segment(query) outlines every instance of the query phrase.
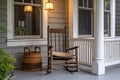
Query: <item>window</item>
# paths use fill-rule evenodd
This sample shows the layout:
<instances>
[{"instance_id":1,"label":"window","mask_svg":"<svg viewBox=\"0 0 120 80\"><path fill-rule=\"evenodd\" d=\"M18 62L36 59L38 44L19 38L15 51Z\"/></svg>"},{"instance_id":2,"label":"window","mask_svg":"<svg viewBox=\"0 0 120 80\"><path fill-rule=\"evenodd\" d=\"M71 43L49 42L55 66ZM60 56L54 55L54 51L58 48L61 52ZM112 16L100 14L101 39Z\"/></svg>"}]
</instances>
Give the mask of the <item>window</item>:
<instances>
[{"instance_id":1,"label":"window","mask_svg":"<svg viewBox=\"0 0 120 80\"><path fill-rule=\"evenodd\" d=\"M108 36L110 35L110 0L105 0L104 5L104 34Z\"/></svg>"},{"instance_id":2,"label":"window","mask_svg":"<svg viewBox=\"0 0 120 80\"><path fill-rule=\"evenodd\" d=\"M22 36L21 39L24 35L25 36L40 35L41 38L42 32L41 34L42 27L41 29L42 23L42 0L14 0L14 34L17 38L17 36Z\"/></svg>"},{"instance_id":3,"label":"window","mask_svg":"<svg viewBox=\"0 0 120 80\"><path fill-rule=\"evenodd\" d=\"M79 25L78 30L79 35L89 35L93 34L93 0L80 0L78 1L79 5L78 17L79 15L78 20Z\"/></svg>"},{"instance_id":4,"label":"window","mask_svg":"<svg viewBox=\"0 0 120 80\"><path fill-rule=\"evenodd\" d=\"M47 30L46 26L48 25L48 19L47 15L48 15L47 11L43 9L43 6L47 0L7 0L7 25L8 23L7 28L7 46L22 46L39 45L46 45L47 43Z\"/></svg>"},{"instance_id":5,"label":"window","mask_svg":"<svg viewBox=\"0 0 120 80\"><path fill-rule=\"evenodd\" d=\"M93 0L78 0L78 35L92 35L93 37L94 33L93 35L94 31L94 19L93 8L93 6L94 8L93 3L94 5ZM105 0L104 5L104 34L108 36L110 35L110 0Z\"/></svg>"},{"instance_id":6,"label":"window","mask_svg":"<svg viewBox=\"0 0 120 80\"><path fill-rule=\"evenodd\" d=\"M79 34L83 35L86 34L91 34L91 30L92 24L91 25L92 21L91 23L92 19L91 21L92 17L92 14L90 10L79 10Z\"/></svg>"}]
</instances>

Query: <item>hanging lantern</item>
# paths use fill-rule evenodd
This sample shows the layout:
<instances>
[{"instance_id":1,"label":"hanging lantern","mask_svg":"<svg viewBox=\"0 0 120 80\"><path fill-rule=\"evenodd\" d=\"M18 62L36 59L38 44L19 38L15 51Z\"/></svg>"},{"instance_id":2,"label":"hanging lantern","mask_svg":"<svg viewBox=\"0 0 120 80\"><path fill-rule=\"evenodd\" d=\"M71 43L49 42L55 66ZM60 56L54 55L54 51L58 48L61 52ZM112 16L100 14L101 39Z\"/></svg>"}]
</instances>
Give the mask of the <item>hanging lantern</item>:
<instances>
[{"instance_id":1,"label":"hanging lantern","mask_svg":"<svg viewBox=\"0 0 120 80\"><path fill-rule=\"evenodd\" d=\"M28 6L28 5L24 7L24 12L32 12L33 11L32 6Z\"/></svg>"},{"instance_id":2,"label":"hanging lantern","mask_svg":"<svg viewBox=\"0 0 120 80\"><path fill-rule=\"evenodd\" d=\"M46 2L45 5L45 10L53 10L54 8L53 3L50 2Z\"/></svg>"}]
</instances>

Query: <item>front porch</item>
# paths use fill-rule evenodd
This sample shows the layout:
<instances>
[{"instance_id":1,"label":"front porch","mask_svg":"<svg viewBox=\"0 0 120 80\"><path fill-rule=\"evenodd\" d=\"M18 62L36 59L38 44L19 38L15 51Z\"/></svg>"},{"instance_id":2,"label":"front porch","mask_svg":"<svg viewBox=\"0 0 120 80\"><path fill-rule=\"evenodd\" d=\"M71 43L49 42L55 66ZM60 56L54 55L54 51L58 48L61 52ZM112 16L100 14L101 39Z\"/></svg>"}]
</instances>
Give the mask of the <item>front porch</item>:
<instances>
[{"instance_id":1,"label":"front porch","mask_svg":"<svg viewBox=\"0 0 120 80\"><path fill-rule=\"evenodd\" d=\"M46 74L46 70L42 70L41 72L37 71L39 72L26 72L18 70L15 70L15 77L10 80L119 80L120 78L119 73L120 75L120 65L116 65L116 66L110 68L110 67L106 69L106 73L105 75L97 76L92 74L88 72L82 71L82 70L78 72L72 73L69 72L61 68L57 69L55 69L53 73L49 74Z\"/></svg>"},{"instance_id":2,"label":"front porch","mask_svg":"<svg viewBox=\"0 0 120 80\"><path fill-rule=\"evenodd\" d=\"M55 4L55 8L57 8L53 11L45 11L43 6L43 16L43 25L41 29L40 35L38 40L38 36L27 36L26 38L25 34L21 36L21 35L14 36L13 22L9 22L12 21L8 19L8 23L10 23L10 26L7 26L11 29L11 34L7 33L7 46L13 47L18 46L30 46L37 45L42 46L42 51L43 65L47 65L47 54L44 53L47 53L47 30L46 26L49 25L55 27L62 27L67 24L68 31L69 45L75 46L79 46L78 52L79 56L78 55L80 67L82 65L89 68L89 73L83 72L85 71L80 71L72 74L68 72L63 69L55 69L53 73L46 75L46 69L40 72L25 72L16 70L15 73L16 78L13 78L13 80L37 80L41 79L46 80L71 80L69 79L74 80L74 79L79 80L111 80L114 78L119 79L119 71L120 69L118 68L111 70L107 70L107 68L106 67L120 63L120 38L115 37L120 35L119 34L119 30L118 32L114 29L118 29L118 23L115 21L116 19L115 11L116 7L116 0L109 0L111 5L110 8L112 9L108 10L104 9L104 1L108 1L106 0L93 0L92 5L94 4L94 8L93 6L89 6L88 2L86 2L86 7L84 1L84 5L78 4L78 1L82 1L83 0L74 0L68 1L70 0L65 0L61 1L61 5L56 5L60 3L58 2L53 0L53 2L57 2ZM105 27L104 22L104 12L108 11L107 20L107 27ZM85 19L86 21L82 20L85 22L83 24L81 19L84 19L87 15L90 19L90 26L85 24L89 24L89 20ZM96 76L91 74L91 72L93 73L99 75L105 74L106 75L100 76ZM85 13L86 15L83 15L83 17L81 17L84 12L88 12L88 13ZM14 2L14 5L18 4L20 2ZM11 14L8 13L9 18L12 14L11 9ZM12 7L12 0L11 1L11 5L7 5ZM43 4L39 6L42 8ZM64 6L60 6L63 4L64 2ZM88 14L89 10L90 10L90 14ZM86 31L84 33L84 27ZM19 64L18 64L21 68L20 62ZM24 23L23 21L19 21ZM108 29L103 29L106 28ZM93 72L92 71L96 70ZM105 73L106 70L106 74Z\"/></svg>"}]
</instances>

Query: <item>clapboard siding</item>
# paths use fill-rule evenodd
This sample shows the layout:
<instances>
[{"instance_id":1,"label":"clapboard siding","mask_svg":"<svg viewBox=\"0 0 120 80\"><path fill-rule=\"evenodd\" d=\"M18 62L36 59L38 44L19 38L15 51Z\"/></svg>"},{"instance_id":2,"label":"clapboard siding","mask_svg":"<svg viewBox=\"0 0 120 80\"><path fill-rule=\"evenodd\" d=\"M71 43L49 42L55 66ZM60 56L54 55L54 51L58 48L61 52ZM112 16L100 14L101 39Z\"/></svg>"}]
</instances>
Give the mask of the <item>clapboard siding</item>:
<instances>
[{"instance_id":1,"label":"clapboard siding","mask_svg":"<svg viewBox=\"0 0 120 80\"><path fill-rule=\"evenodd\" d=\"M65 25L66 24L58 24L56 23L52 24L54 23L49 23L50 26L53 26L59 28L63 28ZM68 25L66 25L66 26L67 26Z\"/></svg>"},{"instance_id":2,"label":"clapboard siding","mask_svg":"<svg viewBox=\"0 0 120 80\"><path fill-rule=\"evenodd\" d=\"M61 13L49 13L49 18L51 18L52 17L56 19L56 18L60 19L58 18L63 18L64 19L65 18L65 14Z\"/></svg>"},{"instance_id":3,"label":"clapboard siding","mask_svg":"<svg viewBox=\"0 0 120 80\"><path fill-rule=\"evenodd\" d=\"M68 0L52 0L50 1L54 3L54 10L49 11L48 20L50 26L55 26L53 27L57 26L55 27L61 27L69 25L68 24L68 5L67 7L68 3L66 5L66 1Z\"/></svg>"},{"instance_id":4,"label":"clapboard siding","mask_svg":"<svg viewBox=\"0 0 120 80\"><path fill-rule=\"evenodd\" d=\"M68 23L64 21L66 20L64 19L53 18L49 18L50 22L49 20L49 23L54 23L52 24L56 23L59 24L63 24Z\"/></svg>"},{"instance_id":5,"label":"clapboard siding","mask_svg":"<svg viewBox=\"0 0 120 80\"><path fill-rule=\"evenodd\" d=\"M120 36L120 0L116 0L116 36Z\"/></svg>"},{"instance_id":6,"label":"clapboard siding","mask_svg":"<svg viewBox=\"0 0 120 80\"><path fill-rule=\"evenodd\" d=\"M8 0L0 0L0 26L4 26L3 27L6 25L7 21L7 2L6 1ZM0 48L6 48L7 42L6 44L7 34L6 32L0 32Z\"/></svg>"}]
</instances>

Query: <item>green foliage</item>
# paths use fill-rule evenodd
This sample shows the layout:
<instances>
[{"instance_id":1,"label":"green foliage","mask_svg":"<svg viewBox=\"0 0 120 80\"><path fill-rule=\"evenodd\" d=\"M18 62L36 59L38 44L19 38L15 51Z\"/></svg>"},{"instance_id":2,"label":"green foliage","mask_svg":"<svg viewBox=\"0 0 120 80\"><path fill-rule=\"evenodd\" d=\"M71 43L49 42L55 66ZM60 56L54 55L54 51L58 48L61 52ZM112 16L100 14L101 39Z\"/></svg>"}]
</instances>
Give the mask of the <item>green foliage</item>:
<instances>
[{"instance_id":1,"label":"green foliage","mask_svg":"<svg viewBox=\"0 0 120 80\"><path fill-rule=\"evenodd\" d=\"M110 0L105 0L105 2L106 6L110 5Z\"/></svg>"},{"instance_id":2,"label":"green foliage","mask_svg":"<svg viewBox=\"0 0 120 80\"><path fill-rule=\"evenodd\" d=\"M14 68L15 68L13 64L15 61L15 60L11 55L6 53L1 49L0 50L0 80L4 80L11 72L11 70L12 72Z\"/></svg>"},{"instance_id":3,"label":"green foliage","mask_svg":"<svg viewBox=\"0 0 120 80\"><path fill-rule=\"evenodd\" d=\"M16 27L15 30L15 35L25 35L25 31L24 28Z\"/></svg>"}]
</instances>

